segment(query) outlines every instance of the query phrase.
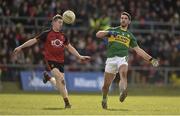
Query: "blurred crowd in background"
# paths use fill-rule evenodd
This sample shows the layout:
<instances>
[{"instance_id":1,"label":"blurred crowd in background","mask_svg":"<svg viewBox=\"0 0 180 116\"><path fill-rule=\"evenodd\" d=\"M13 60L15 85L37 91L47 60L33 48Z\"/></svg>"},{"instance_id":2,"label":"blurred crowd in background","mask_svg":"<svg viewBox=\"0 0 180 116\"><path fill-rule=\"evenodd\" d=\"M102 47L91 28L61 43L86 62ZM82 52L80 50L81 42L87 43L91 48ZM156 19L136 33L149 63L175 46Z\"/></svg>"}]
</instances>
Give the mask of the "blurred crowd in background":
<instances>
[{"instance_id":1,"label":"blurred crowd in background","mask_svg":"<svg viewBox=\"0 0 180 116\"><path fill-rule=\"evenodd\" d=\"M76 13L77 21L75 25L66 26L65 32L71 43L80 53L84 55L88 55L92 56L92 61L87 64L82 64L72 55L65 51L66 56L65 63L67 70L76 71L81 71L85 70L92 71L96 71L103 70L106 57L106 46L105 42L95 37L95 33L96 33L98 29L101 29L97 23L94 29L90 21L100 19L114 21L119 23L119 14L123 11L129 12L132 16L132 20L141 22L152 21L157 21L167 23L180 24L180 0L136 0L70 0L4 0L0 0L0 17L13 17L17 19L13 19L10 26L2 25L2 21L0 21L0 64L43 64L43 60L42 51L40 45L36 45L31 49L24 49L22 53L19 56L15 57L11 55L14 48L20 45L29 39L33 38L41 31L45 29L44 27L50 26L50 21L53 16L58 13L62 14L65 10L70 9ZM138 43L143 49L156 58L160 59L160 65L163 67L176 67L180 66L180 36L172 34L171 32L167 33L161 33L154 31L153 33L145 34L139 33L135 33ZM145 67L150 65L132 51L130 51L129 59L129 63L133 66L141 66ZM33 19L35 17L46 18L49 22L38 22L43 28L39 30L35 28L25 28L25 26L33 26L35 23ZM17 20L20 17L27 17L25 21ZM73 27L73 29L68 29L68 27ZM84 31L82 27L87 27Z\"/></svg>"},{"instance_id":2,"label":"blurred crowd in background","mask_svg":"<svg viewBox=\"0 0 180 116\"><path fill-rule=\"evenodd\" d=\"M83 21L84 22L88 24L88 19L93 18L97 18L105 16L109 16L112 20L116 20L119 13L123 11L127 11L131 13L133 20L158 21L170 22L174 22L176 19L179 24L180 5L180 1L178 0L150 0L146 1L142 0L134 1L136 0L106 0L108 1L100 0L25 0L0 0L0 15L3 16L12 16L17 17L21 16L36 17L51 17L57 13L61 13L68 9L72 9L76 13L78 18L82 19Z\"/></svg>"}]
</instances>

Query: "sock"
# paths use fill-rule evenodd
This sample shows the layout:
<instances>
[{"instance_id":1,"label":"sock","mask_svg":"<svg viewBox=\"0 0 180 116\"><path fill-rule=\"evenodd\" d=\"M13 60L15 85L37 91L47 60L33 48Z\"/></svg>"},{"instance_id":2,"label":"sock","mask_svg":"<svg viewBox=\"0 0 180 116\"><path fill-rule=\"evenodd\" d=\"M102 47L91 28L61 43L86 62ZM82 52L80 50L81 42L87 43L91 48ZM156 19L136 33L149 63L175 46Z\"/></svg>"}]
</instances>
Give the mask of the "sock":
<instances>
[{"instance_id":1,"label":"sock","mask_svg":"<svg viewBox=\"0 0 180 116\"><path fill-rule=\"evenodd\" d=\"M70 105L68 98L63 98L65 105Z\"/></svg>"},{"instance_id":2,"label":"sock","mask_svg":"<svg viewBox=\"0 0 180 116\"><path fill-rule=\"evenodd\" d=\"M103 94L103 100L101 101L106 102L107 102L107 95Z\"/></svg>"},{"instance_id":3,"label":"sock","mask_svg":"<svg viewBox=\"0 0 180 116\"><path fill-rule=\"evenodd\" d=\"M51 79L51 75L50 77L49 74L46 74L45 78L46 77L48 81Z\"/></svg>"},{"instance_id":4,"label":"sock","mask_svg":"<svg viewBox=\"0 0 180 116\"><path fill-rule=\"evenodd\" d=\"M51 78L52 77L48 77L47 80L49 81Z\"/></svg>"}]
</instances>

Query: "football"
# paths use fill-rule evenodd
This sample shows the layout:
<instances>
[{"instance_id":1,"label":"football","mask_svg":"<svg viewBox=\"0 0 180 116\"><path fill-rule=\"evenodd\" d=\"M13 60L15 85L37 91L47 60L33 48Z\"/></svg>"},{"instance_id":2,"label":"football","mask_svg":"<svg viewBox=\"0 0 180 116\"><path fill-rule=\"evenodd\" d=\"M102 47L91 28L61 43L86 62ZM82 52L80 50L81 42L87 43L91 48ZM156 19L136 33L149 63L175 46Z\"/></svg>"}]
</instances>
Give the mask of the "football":
<instances>
[{"instance_id":1,"label":"football","mask_svg":"<svg viewBox=\"0 0 180 116\"><path fill-rule=\"evenodd\" d=\"M73 11L69 10L68 10L64 12L63 15L63 21L68 24L73 24L76 18L75 13Z\"/></svg>"}]
</instances>

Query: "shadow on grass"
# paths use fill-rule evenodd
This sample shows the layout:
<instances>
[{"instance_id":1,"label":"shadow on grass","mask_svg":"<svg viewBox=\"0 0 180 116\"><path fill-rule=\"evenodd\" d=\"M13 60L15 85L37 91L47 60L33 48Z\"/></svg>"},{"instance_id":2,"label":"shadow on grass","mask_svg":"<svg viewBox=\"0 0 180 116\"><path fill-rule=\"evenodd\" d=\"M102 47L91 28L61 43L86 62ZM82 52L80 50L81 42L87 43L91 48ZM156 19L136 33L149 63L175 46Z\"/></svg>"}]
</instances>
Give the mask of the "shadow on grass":
<instances>
[{"instance_id":1,"label":"shadow on grass","mask_svg":"<svg viewBox=\"0 0 180 116\"><path fill-rule=\"evenodd\" d=\"M65 110L65 108L43 108L43 110Z\"/></svg>"},{"instance_id":2,"label":"shadow on grass","mask_svg":"<svg viewBox=\"0 0 180 116\"><path fill-rule=\"evenodd\" d=\"M130 111L127 109L121 109L110 108L106 110L110 111Z\"/></svg>"}]
</instances>

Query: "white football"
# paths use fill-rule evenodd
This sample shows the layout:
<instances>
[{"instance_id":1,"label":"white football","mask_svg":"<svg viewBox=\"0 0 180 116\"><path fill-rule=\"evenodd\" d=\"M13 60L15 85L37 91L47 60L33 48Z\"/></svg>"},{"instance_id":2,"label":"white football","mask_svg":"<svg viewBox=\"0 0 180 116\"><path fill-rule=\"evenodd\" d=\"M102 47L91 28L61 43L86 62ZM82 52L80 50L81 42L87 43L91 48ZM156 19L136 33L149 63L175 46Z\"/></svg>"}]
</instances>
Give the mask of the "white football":
<instances>
[{"instance_id":1,"label":"white football","mask_svg":"<svg viewBox=\"0 0 180 116\"><path fill-rule=\"evenodd\" d=\"M63 15L63 21L68 24L70 24L74 23L76 17L74 12L70 10L68 10L64 12Z\"/></svg>"}]
</instances>

